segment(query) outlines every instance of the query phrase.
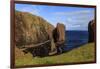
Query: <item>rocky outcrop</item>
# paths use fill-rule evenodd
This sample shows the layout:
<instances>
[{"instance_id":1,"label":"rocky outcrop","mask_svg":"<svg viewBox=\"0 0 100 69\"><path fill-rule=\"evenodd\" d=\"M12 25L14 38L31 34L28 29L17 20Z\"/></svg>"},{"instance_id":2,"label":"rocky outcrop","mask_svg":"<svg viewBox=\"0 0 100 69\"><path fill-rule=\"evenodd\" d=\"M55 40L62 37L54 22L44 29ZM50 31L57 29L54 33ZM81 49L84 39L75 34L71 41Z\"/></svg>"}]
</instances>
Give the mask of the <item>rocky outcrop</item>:
<instances>
[{"instance_id":1,"label":"rocky outcrop","mask_svg":"<svg viewBox=\"0 0 100 69\"><path fill-rule=\"evenodd\" d=\"M58 23L56 28L41 17L25 12L21 12L17 11L15 13L15 32L16 36L15 34L16 47L20 48L18 49L23 49L24 54L25 53L29 52L33 54L33 56L42 56L49 55L53 55L57 53L57 46L63 44L65 39L65 28L63 24Z\"/></svg>"},{"instance_id":2,"label":"rocky outcrop","mask_svg":"<svg viewBox=\"0 0 100 69\"><path fill-rule=\"evenodd\" d=\"M32 44L36 44L42 42L43 42L49 39L49 33L55 28L45 20L38 16L36 16L26 12L18 12L18 10L15 14L15 21L16 35L16 45L20 46L23 45Z\"/></svg>"},{"instance_id":3,"label":"rocky outcrop","mask_svg":"<svg viewBox=\"0 0 100 69\"><path fill-rule=\"evenodd\" d=\"M36 55L38 52L38 55L42 54L49 53L52 55L53 52L53 54L57 53L56 47L53 40L52 36L52 32L54 28L54 26L49 23L41 17L25 12L21 12L17 11L15 13L15 35L16 33L15 37L16 45L18 48L24 48L25 46L29 47L27 46L31 46L34 48L32 49L33 48L28 48L23 51L25 52L29 52L29 51L34 54ZM43 42L48 41L46 40L50 40L50 42L43 44ZM42 45L36 46L38 43L42 43ZM40 53L43 52L45 53Z\"/></svg>"},{"instance_id":4,"label":"rocky outcrop","mask_svg":"<svg viewBox=\"0 0 100 69\"><path fill-rule=\"evenodd\" d=\"M62 45L65 41L65 28L64 24L58 23L56 27L53 31L53 35L54 41L58 47L59 46Z\"/></svg>"},{"instance_id":5,"label":"rocky outcrop","mask_svg":"<svg viewBox=\"0 0 100 69\"><path fill-rule=\"evenodd\" d=\"M53 36L55 44L57 48L57 52L60 53L62 53L62 47L64 46L65 40L65 28L64 24L58 23L56 27L53 31Z\"/></svg>"},{"instance_id":6,"label":"rocky outcrop","mask_svg":"<svg viewBox=\"0 0 100 69\"><path fill-rule=\"evenodd\" d=\"M96 29L96 25L95 20L91 20L88 25L88 29L89 37L88 35L89 39L88 37L88 42L94 42L95 40L95 35L96 31L95 33Z\"/></svg>"}]
</instances>

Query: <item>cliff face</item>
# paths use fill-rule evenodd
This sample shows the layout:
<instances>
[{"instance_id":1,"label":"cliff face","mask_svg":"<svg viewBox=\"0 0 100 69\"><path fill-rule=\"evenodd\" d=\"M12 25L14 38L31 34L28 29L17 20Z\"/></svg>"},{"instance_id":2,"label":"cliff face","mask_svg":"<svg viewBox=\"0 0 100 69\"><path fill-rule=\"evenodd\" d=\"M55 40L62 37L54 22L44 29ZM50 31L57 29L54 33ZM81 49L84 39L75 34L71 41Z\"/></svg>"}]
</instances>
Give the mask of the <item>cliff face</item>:
<instances>
[{"instance_id":1,"label":"cliff face","mask_svg":"<svg viewBox=\"0 0 100 69\"><path fill-rule=\"evenodd\" d=\"M65 26L63 24L59 23L57 23L57 25L55 29L53 31L53 35L54 41L56 45L56 46L60 46L60 45L64 44L65 40Z\"/></svg>"},{"instance_id":2,"label":"cliff face","mask_svg":"<svg viewBox=\"0 0 100 69\"><path fill-rule=\"evenodd\" d=\"M95 38L96 34L95 36L96 30L96 25L95 20L91 20L88 25L88 29L89 35L88 42L94 42L95 40Z\"/></svg>"},{"instance_id":3,"label":"cliff face","mask_svg":"<svg viewBox=\"0 0 100 69\"><path fill-rule=\"evenodd\" d=\"M15 23L16 33L15 31L16 35L16 45L21 45L32 44L36 44L42 42L43 42L49 39L49 36L52 31L54 28L54 27L45 20L38 16L30 14L31 13L24 12L20 12L16 11L15 14Z\"/></svg>"},{"instance_id":4,"label":"cliff face","mask_svg":"<svg viewBox=\"0 0 100 69\"><path fill-rule=\"evenodd\" d=\"M40 55L38 56L45 54L45 55L49 54L51 55L57 53L57 49L53 40L52 36L52 32L54 28L53 25L52 25L42 18L38 16L25 12L21 12L17 11L15 13L15 35L16 33L15 37L16 45L18 48L24 47L22 46L26 46L29 47L30 45L34 47L34 45L38 44L40 45L38 47L32 48L28 48L24 50L25 54L27 52L30 52L35 55ZM42 45L41 45L38 43L42 43L48 40L52 40L51 41Z\"/></svg>"},{"instance_id":5,"label":"cliff face","mask_svg":"<svg viewBox=\"0 0 100 69\"><path fill-rule=\"evenodd\" d=\"M57 53L58 49L62 50L56 46L60 45L59 46L62 44L64 44L65 38L65 28L63 24L58 23L56 28L41 17L31 14L27 12L22 12L16 11L15 14L15 36L16 46L19 48L27 47L25 50L22 51L26 53L29 52L33 54L33 56L37 56L38 54L38 56L49 55L53 55ZM48 41L49 40L51 41Z\"/></svg>"}]
</instances>

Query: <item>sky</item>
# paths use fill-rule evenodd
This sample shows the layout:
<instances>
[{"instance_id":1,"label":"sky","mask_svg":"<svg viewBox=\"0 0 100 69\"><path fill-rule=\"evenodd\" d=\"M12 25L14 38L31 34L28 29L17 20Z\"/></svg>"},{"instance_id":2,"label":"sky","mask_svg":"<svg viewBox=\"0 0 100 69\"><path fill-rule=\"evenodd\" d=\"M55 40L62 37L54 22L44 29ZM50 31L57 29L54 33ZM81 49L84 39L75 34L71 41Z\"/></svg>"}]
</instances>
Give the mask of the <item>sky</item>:
<instances>
[{"instance_id":1,"label":"sky","mask_svg":"<svg viewBox=\"0 0 100 69\"><path fill-rule=\"evenodd\" d=\"M62 6L55 6L43 5L39 5L25 4L15 4L15 10L21 11L24 12L28 12L35 15L42 17L46 20L51 24L55 26L56 28L57 23L62 23L66 26L66 30L80 30L84 31L88 30L88 24L90 20L94 19L94 14L95 8L90 8L76 7Z\"/></svg>"}]
</instances>

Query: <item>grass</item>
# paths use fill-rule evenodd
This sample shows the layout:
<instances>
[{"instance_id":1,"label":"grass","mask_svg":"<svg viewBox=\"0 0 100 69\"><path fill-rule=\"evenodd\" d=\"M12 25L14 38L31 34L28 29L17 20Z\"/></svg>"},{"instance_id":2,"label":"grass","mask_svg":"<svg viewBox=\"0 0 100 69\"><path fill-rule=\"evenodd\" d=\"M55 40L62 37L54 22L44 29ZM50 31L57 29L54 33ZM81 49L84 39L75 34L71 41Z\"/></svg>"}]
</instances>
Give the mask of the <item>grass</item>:
<instances>
[{"instance_id":1,"label":"grass","mask_svg":"<svg viewBox=\"0 0 100 69\"><path fill-rule=\"evenodd\" d=\"M31 57L33 56L29 53L24 55L22 52L15 49L16 53L15 51L15 60L16 58L15 62L16 67L17 66L32 65L39 65L46 64L44 65L48 64L46 65L51 64L66 63L72 63L81 62L85 62L94 61L95 59L94 60L95 56L95 52L94 45L95 47L94 43L90 43L85 45L84 45L78 48L76 48L68 52L63 53L63 54L53 56L41 57L43 58L37 57Z\"/></svg>"}]
</instances>

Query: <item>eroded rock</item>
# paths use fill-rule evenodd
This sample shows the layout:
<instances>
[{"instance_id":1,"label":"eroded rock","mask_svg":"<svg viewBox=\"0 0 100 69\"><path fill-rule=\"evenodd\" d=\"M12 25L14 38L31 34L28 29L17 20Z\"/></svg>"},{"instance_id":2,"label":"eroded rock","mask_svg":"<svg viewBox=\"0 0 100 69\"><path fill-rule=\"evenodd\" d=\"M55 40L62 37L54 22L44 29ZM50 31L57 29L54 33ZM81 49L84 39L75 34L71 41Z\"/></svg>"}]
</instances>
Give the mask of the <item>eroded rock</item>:
<instances>
[{"instance_id":1,"label":"eroded rock","mask_svg":"<svg viewBox=\"0 0 100 69\"><path fill-rule=\"evenodd\" d=\"M55 54L57 53L57 49L53 40L52 36L52 32L54 28L54 26L49 23L41 17L25 12L21 12L17 11L15 13L15 31L16 35L15 36L16 46L19 48L23 48L33 46L30 48L28 48L23 51L27 53L28 52L29 52L33 54L34 55L40 55L40 56L48 53L48 55L51 54L49 55ZM45 41L49 40L50 40L50 42L46 44L47 43L43 44ZM39 44L39 43L43 45L40 45L36 47L35 46Z\"/></svg>"},{"instance_id":2,"label":"eroded rock","mask_svg":"<svg viewBox=\"0 0 100 69\"><path fill-rule=\"evenodd\" d=\"M64 47L65 39L65 28L64 24L58 23L56 27L53 31L53 36L55 44L57 48L57 52L58 54L62 53L62 47Z\"/></svg>"},{"instance_id":3,"label":"eroded rock","mask_svg":"<svg viewBox=\"0 0 100 69\"><path fill-rule=\"evenodd\" d=\"M94 42L95 40L95 35L96 31L95 33L96 29L95 25L96 26L95 20L91 20L88 25L88 29L89 37L88 35L89 39L88 37L88 42Z\"/></svg>"},{"instance_id":4,"label":"eroded rock","mask_svg":"<svg viewBox=\"0 0 100 69\"><path fill-rule=\"evenodd\" d=\"M53 31L53 35L54 41L55 42L57 46L62 45L65 41L65 28L64 24L58 23L56 27Z\"/></svg>"}]
</instances>

